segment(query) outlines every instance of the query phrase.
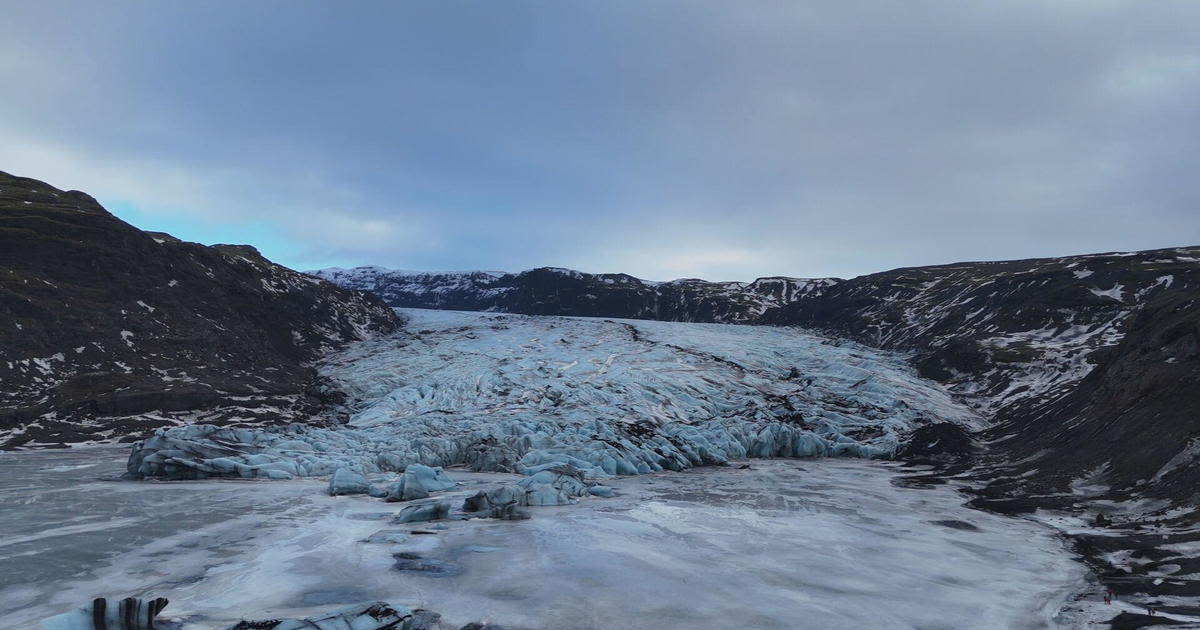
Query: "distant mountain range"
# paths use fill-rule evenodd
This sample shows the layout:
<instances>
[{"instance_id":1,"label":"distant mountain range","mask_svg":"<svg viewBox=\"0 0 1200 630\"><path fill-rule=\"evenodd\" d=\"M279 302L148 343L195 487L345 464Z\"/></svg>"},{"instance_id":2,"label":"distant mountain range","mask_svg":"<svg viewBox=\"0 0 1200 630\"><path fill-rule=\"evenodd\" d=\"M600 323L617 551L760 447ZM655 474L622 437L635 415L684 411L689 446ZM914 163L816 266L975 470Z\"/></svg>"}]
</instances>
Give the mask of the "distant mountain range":
<instances>
[{"instance_id":1,"label":"distant mountain range","mask_svg":"<svg viewBox=\"0 0 1200 630\"><path fill-rule=\"evenodd\" d=\"M754 323L767 311L806 297L817 296L840 281L833 278L810 279L779 277L760 278L752 282L712 282L696 279L684 279L667 282L646 281L624 274L592 274L561 268L538 268L514 274L484 271L458 272L410 272L370 266L350 269L332 268L308 272L313 275L341 286L373 293L393 307L506 312L537 315L563 315L701 322Z\"/></svg>"}]
</instances>

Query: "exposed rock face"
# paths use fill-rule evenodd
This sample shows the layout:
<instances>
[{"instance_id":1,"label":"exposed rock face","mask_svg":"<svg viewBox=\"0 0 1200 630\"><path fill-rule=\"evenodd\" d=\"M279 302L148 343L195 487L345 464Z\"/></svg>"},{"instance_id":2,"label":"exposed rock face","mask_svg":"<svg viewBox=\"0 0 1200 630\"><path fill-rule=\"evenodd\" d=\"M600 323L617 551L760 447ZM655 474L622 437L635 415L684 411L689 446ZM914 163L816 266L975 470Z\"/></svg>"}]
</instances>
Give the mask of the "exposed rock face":
<instances>
[{"instance_id":1,"label":"exposed rock face","mask_svg":"<svg viewBox=\"0 0 1200 630\"><path fill-rule=\"evenodd\" d=\"M796 325L832 331L878 347L917 351L914 361L924 375L952 385L958 393L970 395L989 413L1018 404L1031 406L1069 390L1090 372L1095 362L1089 354L1118 344L1134 314L1161 294L1200 291L1200 247L1000 262L970 263L902 269L863 276L842 282L822 293L818 298L797 301L765 314L760 323Z\"/></svg>"},{"instance_id":2,"label":"exposed rock face","mask_svg":"<svg viewBox=\"0 0 1200 630\"><path fill-rule=\"evenodd\" d=\"M514 274L484 271L441 273L407 272L374 267L361 267L352 269L325 269L309 273L344 287L372 292L394 307L479 311L496 311L536 315L570 315L699 322L743 323L755 320L765 311L805 297L817 296L839 281L831 278L810 279L777 277L761 278L752 282L711 282L695 279L684 279L667 282L650 282L624 274L593 274L558 268L539 268Z\"/></svg>"},{"instance_id":3,"label":"exposed rock face","mask_svg":"<svg viewBox=\"0 0 1200 630\"><path fill-rule=\"evenodd\" d=\"M1119 500L1134 493L1141 497L1174 499L1192 505L1200 503L1200 294L1174 293L1152 300L1127 327L1129 331L1120 344L1098 356L1098 366L1069 393L1032 409L1004 410L986 434L993 440L994 462L1012 471L1012 476L993 485L993 492L1001 496L1065 493L1071 503L1082 498ZM1083 475L1088 472L1090 488L1071 492Z\"/></svg>"},{"instance_id":4,"label":"exposed rock face","mask_svg":"<svg viewBox=\"0 0 1200 630\"><path fill-rule=\"evenodd\" d=\"M84 192L63 192L39 181L0 173L0 384L0 447L59 443L143 433L157 427L199 421L222 424L257 424L310 419L333 392L321 386L308 362L343 343L398 328L395 314L375 297L343 289L269 262L251 247L226 245L208 247L137 229L115 218Z\"/></svg>"}]
</instances>

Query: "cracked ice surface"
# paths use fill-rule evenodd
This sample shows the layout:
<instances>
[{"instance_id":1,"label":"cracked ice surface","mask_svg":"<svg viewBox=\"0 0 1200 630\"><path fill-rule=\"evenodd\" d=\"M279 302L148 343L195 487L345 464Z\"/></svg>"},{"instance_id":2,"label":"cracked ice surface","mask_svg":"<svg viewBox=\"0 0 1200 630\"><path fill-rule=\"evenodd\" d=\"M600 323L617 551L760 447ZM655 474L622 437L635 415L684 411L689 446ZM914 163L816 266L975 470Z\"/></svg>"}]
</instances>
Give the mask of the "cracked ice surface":
<instances>
[{"instance_id":1,"label":"cracked ice surface","mask_svg":"<svg viewBox=\"0 0 1200 630\"><path fill-rule=\"evenodd\" d=\"M164 430L137 449L130 465L136 473L171 476L303 476L328 474L342 465L368 472L400 470L414 461L433 466L467 465L476 470L521 472L554 462L570 464L593 476L678 470L745 457L890 456L910 431L933 420L975 425L979 418L934 383L918 378L902 357L792 328L408 310L409 325L399 334L358 343L324 361L320 371L351 395L352 417L349 426L332 429L294 426L266 430L183 427Z\"/></svg>"}]
</instances>

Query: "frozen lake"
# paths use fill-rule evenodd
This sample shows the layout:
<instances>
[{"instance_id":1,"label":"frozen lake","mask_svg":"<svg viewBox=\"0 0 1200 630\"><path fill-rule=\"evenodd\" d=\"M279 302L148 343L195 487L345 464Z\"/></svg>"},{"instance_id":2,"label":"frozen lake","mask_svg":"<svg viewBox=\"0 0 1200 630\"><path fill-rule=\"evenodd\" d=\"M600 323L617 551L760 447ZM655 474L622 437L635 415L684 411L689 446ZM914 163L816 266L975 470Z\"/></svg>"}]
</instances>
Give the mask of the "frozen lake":
<instances>
[{"instance_id":1,"label":"frozen lake","mask_svg":"<svg viewBox=\"0 0 1200 630\"><path fill-rule=\"evenodd\" d=\"M893 483L903 473L892 464L859 460L753 460L749 470L705 468L613 480L620 497L587 499L574 506L530 509L532 521L449 521L443 525L393 526L386 519L400 507L367 497L325 497L323 481L243 482L131 482L103 480L121 473L127 449L93 448L65 451L0 454L0 627L36 627L35 621L102 596L164 596L172 600L163 617L187 619L194 629L226 628L239 619L302 615L374 598L439 611L452 628L483 618L513 628L568 630L617 627L679 629L704 627L866 629L1047 628L1064 600L1079 588L1085 573L1049 531L1034 523L968 510L952 488L911 489ZM441 563L443 575L393 569L393 554L404 550ZM463 496L509 475L450 472L463 486L448 495Z\"/></svg>"}]
</instances>

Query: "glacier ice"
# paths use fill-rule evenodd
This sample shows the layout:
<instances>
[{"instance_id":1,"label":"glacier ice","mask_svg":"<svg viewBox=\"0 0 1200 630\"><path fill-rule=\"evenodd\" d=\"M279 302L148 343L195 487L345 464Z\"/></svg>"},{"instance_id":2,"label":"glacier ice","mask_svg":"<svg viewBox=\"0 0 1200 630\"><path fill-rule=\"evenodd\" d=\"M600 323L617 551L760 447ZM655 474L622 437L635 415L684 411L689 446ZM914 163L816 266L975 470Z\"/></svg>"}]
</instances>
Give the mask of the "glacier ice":
<instances>
[{"instance_id":1,"label":"glacier ice","mask_svg":"<svg viewBox=\"0 0 1200 630\"><path fill-rule=\"evenodd\" d=\"M355 605L333 612L303 619L294 619L259 621L243 621L229 630L415 630L413 622L414 618L412 611L403 607L394 607L384 602L373 602L365 604Z\"/></svg>"},{"instance_id":2,"label":"glacier ice","mask_svg":"<svg viewBox=\"0 0 1200 630\"><path fill-rule=\"evenodd\" d=\"M421 522L446 519L449 515L450 509L450 504L446 502L429 502L405 506L393 519L393 523L398 524Z\"/></svg>"},{"instance_id":3,"label":"glacier ice","mask_svg":"<svg viewBox=\"0 0 1200 630\"><path fill-rule=\"evenodd\" d=\"M564 505L572 504L574 498L584 495L587 491L583 472L571 466L554 465L534 471L526 471L530 475L515 484L526 491L526 504L531 506Z\"/></svg>"},{"instance_id":4,"label":"glacier ice","mask_svg":"<svg viewBox=\"0 0 1200 630\"><path fill-rule=\"evenodd\" d=\"M420 464L411 464L406 467L402 476L389 489L386 494L386 501L404 501L427 498L431 493L450 489L457 485L448 476L441 467L431 467Z\"/></svg>"},{"instance_id":5,"label":"glacier ice","mask_svg":"<svg viewBox=\"0 0 1200 630\"><path fill-rule=\"evenodd\" d=\"M328 490L329 494L334 496L356 494L368 494L371 489L370 483L365 476L358 472L345 468L339 468L331 475Z\"/></svg>"},{"instance_id":6,"label":"glacier ice","mask_svg":"<svg viewBox=\"0 0 1200 630\"><path fill-rule=\"evenodd\" d=\"M485 491L481 490L465 500L462 508L464 512L479 514L486 517L504 520L522 520L530 517L517 508L528 505L527 489L517 487L516 484L506 484Z\"/></svg>"},{"instance_id":7,"label":"glacier ice","mask_svg":"<svg viewBox=\"0 0 1200 630\"><path fill-rule=\"evenodd\" d=\"M572 467L590 478L679 470L741 458L836 456L889 457L914 429L937 421L977 427L979 418L935 383L919 378L900 356L794 328L408 310L406 331L355 344L323 361L319 372L349 394L350 424L336 427L297 424L266 428L238 428L198 425L166 428L136 445L127 465L132 476L277 478L329 475L342 468L365 474L404 471L416 463L426 467L465 466L474 471L520 472L531 476L553 467ZM579 488L534 487L537 502L561 502Z\"/></svg>"}]
</instances>

